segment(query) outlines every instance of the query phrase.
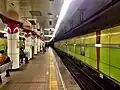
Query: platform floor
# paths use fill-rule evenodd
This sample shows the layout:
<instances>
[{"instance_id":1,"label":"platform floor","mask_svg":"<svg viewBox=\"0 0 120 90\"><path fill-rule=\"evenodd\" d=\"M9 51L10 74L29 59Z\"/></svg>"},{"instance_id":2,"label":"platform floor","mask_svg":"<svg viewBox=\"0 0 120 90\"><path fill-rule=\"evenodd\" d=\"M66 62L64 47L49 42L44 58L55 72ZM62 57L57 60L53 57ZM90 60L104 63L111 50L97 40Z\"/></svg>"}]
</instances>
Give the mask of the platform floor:
<instances>
[{"instance_id":1,"label":"platform floor","mask_svg":"<svg viewBox=\"0 0 120 90\"><path fill-rule=\"evenodd\" d=\"M48 49L47 52L44 54L39 54L34 58L36 59L31 60L29 64L24 66L19 70L21 71L12 72L11 75L10 81L1 88L0 90L58 90L58 88L62 85L58 85L57 82L57 80L54 69L53 61L51 57L51 55Z\"/></svg>"},{"instance_id":2,"label":"platform floor","mask_svg":"<svg viewBox=\"0 0 120 90\"><path fill-rule=\"evenodd\" d=\"M29 64L27 64L21 67L19 71L17 71L11 72L11 74L10 81L1 88L0 89L1 90L80 90L79 86L76 84L72 77L64 66L64 65L59 62L56 62L56 58L57 60L58 58L57 54L50 48L46 50L45 54L39 53L38 56L37 54L33 60L30 60ZM60 74L61 72L62 76L60 77L59 73ZM58 69L56 65L60 66L58 67ZM63 80L64 78L64 82ZM61 70L58 70L59 69Z\"/></svg>"},{"instance_id":3,"label":"platform floor","mask_svg":"<svg viewBox=\"0 0 120 90\"><path fill-rule=\"evenodd\" d=\"M63 63L62 61L55 51L52 49L52 50L54 54L53 53L55 60L54 59L56 68L58 67L60 69L56 70L59 71L62 78L61 82L62 81L63 81L62 84L64 88L64 90L81 90L81 89L75 80L70 73L66 67Z\"/></svg>"}]
</instances>

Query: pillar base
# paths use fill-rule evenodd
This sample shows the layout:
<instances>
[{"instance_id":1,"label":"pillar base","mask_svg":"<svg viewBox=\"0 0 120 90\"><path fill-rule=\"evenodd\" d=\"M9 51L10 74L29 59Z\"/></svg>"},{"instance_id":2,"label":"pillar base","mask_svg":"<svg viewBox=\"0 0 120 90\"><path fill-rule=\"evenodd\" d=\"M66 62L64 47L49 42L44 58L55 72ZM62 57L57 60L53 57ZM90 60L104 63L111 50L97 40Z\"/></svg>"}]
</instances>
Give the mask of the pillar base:
<instances>
[{"instance_id":1,"label":"pillar base","mask_svg":"<svg viewBox=\"0 0 120 90\"><path fill-rule=\"evenodd\" d=\"M33 54L36 55L38 54Z\"/></svg>"},{"instance_id":2,"label":"pillar base","mask_svg":"<svg viewBox=\"0 0 120 90\"><path fill-rule=\"evenodd\" d=\"M19 68L15 69L10 69L10 71L19 71L21 69Z\"/></svg>"}]
</instances>

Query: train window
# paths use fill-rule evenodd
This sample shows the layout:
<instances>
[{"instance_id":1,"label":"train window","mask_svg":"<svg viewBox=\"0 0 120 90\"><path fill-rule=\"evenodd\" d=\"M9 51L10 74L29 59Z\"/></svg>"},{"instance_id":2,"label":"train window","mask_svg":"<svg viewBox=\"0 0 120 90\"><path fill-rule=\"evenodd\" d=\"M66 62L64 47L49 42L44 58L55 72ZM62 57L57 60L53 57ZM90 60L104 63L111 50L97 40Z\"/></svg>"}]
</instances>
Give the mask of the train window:
<instances>
[{"instance_id":1,"label":"train window","mask_svg":"<svg viewBox=\"0 0 120 90\"><path fill-rule=\"evenodd\" d=\"M84 46L80 46L80 54L83 56L85 56L85 47Z\"/></svg>"}]
</instances>

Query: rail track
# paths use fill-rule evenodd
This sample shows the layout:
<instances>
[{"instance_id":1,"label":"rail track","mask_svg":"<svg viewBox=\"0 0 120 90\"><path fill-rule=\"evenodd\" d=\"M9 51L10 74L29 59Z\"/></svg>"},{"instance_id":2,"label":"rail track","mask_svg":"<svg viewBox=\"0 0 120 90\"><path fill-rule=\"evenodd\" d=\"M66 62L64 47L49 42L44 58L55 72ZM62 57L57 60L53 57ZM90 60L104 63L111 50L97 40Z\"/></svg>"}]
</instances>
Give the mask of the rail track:
<instances>
[{"instance_id":1,"label":"rail track","mask_svg":"<svg viewBox=\"0 0 120 90\"><path fill-rule=\"evenodd\" d=\"M111 82L112 81L103 76L103 78L100 78L99 73L96 72L81 62L78 61L80 60L77 60L71 56L69 56L65 53L57 49L55 49L55 50L61 59L64 64L67 68L78 84L82 90L120 90L120 86L115 83Z\"/></svg>"}]
</instances>

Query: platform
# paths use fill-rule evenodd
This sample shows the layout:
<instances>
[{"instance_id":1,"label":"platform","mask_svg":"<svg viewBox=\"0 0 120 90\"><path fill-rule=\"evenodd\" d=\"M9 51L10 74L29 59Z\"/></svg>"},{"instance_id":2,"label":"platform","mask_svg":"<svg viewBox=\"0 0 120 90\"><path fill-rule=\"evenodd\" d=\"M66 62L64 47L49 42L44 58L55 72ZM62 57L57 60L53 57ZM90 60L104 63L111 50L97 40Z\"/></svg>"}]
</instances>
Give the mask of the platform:
<instances>
[{"instance_id":1,"label":"platform","mask_svg":"<svg viewBox=\"0 0 120 90\"><path fill-rule=\"evenodd\" d=\"M45 54L43 54L41 53L36 56L35 59L31 60L29 63L29 64L23 66L20 70L15 72L11 72L11 74L10 81L3 86L0 90L80 90L79 86L77 84L72 77L66 68L63 64L63 63L59 61L60 59L54 51L50 48L48 49L47 50Z\"/></svg>"},{"instance_id":2,"label":"platform","mask_svg":"<svg viewBox=\"0 0 120 90\"><path fill-rule=\"evenodd\" d=\"M58 68L58 72L59 71L61 76L59 76L63 79L60 81L64 81L62 82L63 84L63 88L64 86L65 90L81 90L77 83L72 76L68 70L63 63L60 58L54 50L52 49L54 57L55 61L54 59L56 68Z\"/></svg>"}]
</instances>

